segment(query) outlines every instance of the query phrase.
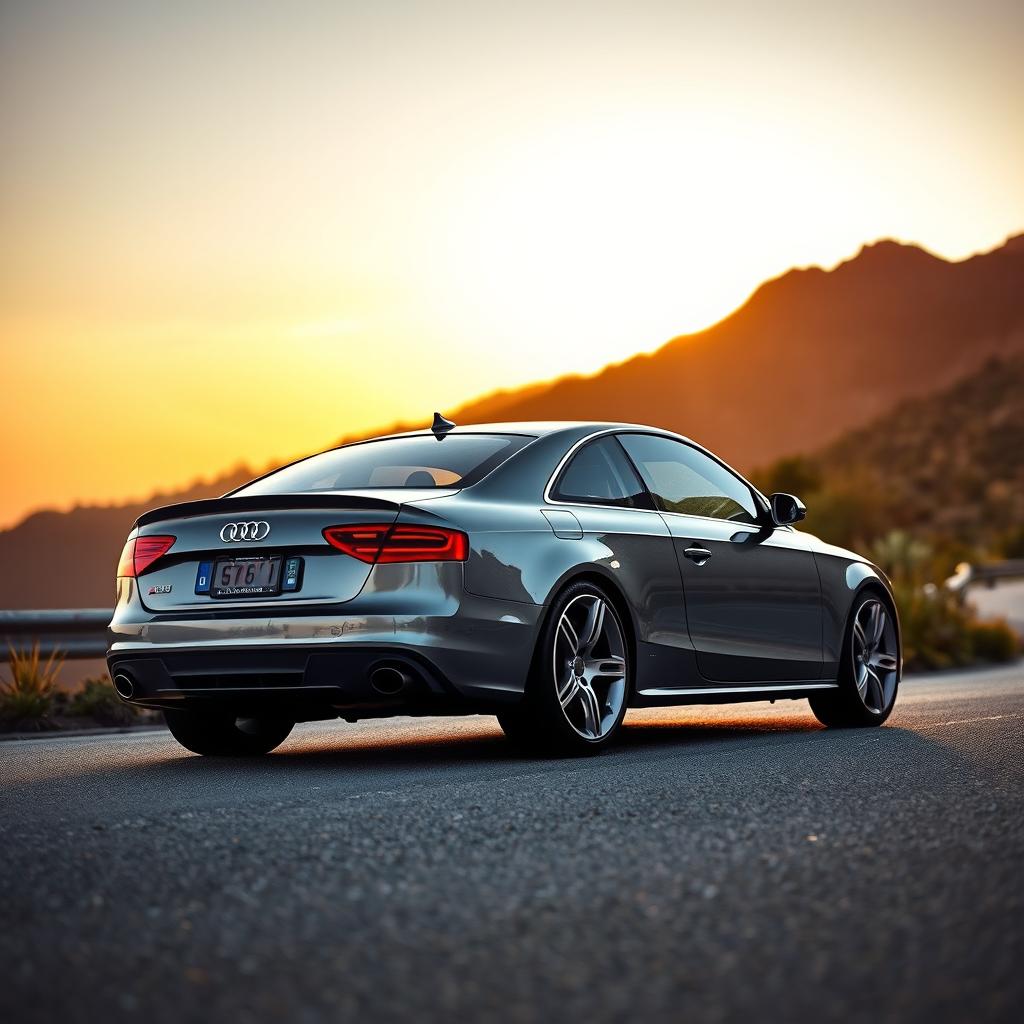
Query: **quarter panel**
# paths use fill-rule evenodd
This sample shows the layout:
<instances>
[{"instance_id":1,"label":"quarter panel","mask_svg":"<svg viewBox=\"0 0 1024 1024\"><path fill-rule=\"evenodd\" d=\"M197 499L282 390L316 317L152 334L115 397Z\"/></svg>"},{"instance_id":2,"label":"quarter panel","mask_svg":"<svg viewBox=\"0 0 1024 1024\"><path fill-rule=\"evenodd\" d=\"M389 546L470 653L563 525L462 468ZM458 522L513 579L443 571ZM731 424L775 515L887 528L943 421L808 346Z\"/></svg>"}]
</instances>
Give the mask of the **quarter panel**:
<instances>
[{"instance_id":1,"label":"quarter panel","mask_svg":"<svg viewBox=\"0 0 1024 1024\"><path fill-rule=\"evenodd\" d=\"M466 591L488 597L545 605L565 578L593 569L615 582L630 604L638 639L647 642L689 648L681 589L671 538L662 518L653 512L574 505L572 511L583 536L557 536L539 506L495 504L472 502L449 514L470 535L471 553L466 566Z\"/></svg>"},{"instance_id":2,"label":"quarter panel","mask_svg":"<svg viewBox=\"0 0 1024 1024\"><path fill-rule=\"evenodd\" d=\"M638 510L579 505L572 508L581 525L584 539L576 542L562 542L571 554L566 560L569 565L592 565L601 569L617 583L630 605L638 641L645 643L687 649L692 646L688 635L680 580L671 537L663 520L656 513Z\"/></svg>"},{"instance_id":3,"label":"quarter panel","mask_svg":"<svg viewBox=\"0 0 1024 1024\"><path fill-rule=\"evenodd\" d=\"M430 506L470 534L471 554L466 566L466 592L501 601L531 603L540 613L566 581L585 574L604 578L623 596L637 643L636 689L662 685L682 685L698 677L686 623L681 585L671 537L663 520L654 512L573 504L571 513L578 528L568 531L559 517L553 523L545 516L557 506L471 500L466 496Z\"/></svg>"},{"instance_id":4,"label":"quarter panel","mask_svg":"<svg viewBox=\"0 0 1024 1024\"><path fill-rule=\"evenodd\" d=\"M823 602L823 653L827 673L833 676L838 669L847 622L854 597L866 584L875 583L891 595L891 589L886 578L876 566L855 553L823 542L811 535L810 541L821 581Z\"/></svg>"}]
</instances>

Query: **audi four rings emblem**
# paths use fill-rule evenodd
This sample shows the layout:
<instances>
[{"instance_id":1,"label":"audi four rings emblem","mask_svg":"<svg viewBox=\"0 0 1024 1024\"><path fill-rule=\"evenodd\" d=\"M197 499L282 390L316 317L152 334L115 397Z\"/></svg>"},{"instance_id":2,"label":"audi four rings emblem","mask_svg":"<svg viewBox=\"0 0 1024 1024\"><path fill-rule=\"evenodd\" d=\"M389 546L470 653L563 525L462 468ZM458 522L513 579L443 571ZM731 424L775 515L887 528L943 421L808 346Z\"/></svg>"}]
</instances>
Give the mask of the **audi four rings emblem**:
<instances>
[{"instance_id":1,"label":"audi four rings emblem","mask_svg":"<svg viewBox=\"0 0 1024 1024\"><path fill-rule=\"evenodd\" d=\"M256 542L264 539L270 534L270 525L265 521L250 521L224 524L220 532L220 539L224 542Z\"/></svg>"}]
</instances>

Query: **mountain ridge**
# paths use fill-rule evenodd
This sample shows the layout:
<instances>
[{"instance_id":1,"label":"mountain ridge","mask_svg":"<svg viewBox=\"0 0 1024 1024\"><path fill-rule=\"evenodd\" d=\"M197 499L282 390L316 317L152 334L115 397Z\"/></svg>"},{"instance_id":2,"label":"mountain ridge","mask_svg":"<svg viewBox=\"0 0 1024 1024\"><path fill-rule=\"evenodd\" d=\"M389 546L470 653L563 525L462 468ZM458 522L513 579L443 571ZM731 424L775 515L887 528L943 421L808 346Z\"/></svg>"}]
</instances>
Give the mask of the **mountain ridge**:
<instances>
[{"instance_id":1,"label":"mountain ridge","mask_svg":"<svg viewBox=\"0 0 1024 1024\"><path fill-rule=\"evenodd\" d=\"M913 245L887 240L866 245L855 256L828 270L817 267L794 268L760 285L738 309L708 329L676 337L653 352L639 354L587 376L574 375L480 396L448 414L462 424L504 420L591 419L643 422L675 430L707 445L743 471L783 457L822 449L905 402L935 394L973 373L989 359L1024 352L1024 233L988 252L953 263ZM104 604L110 600L110 576L125 535L138 514L154 505L223 493L253 474L238 466L223 475L141 501L34 513L0 535L0 607L64 607Z\"/></svg>"},{"instance_id":2,"label":"mountain ridge","mask_svg":"<svg viewBox=\"0 0 1024 1024\"><path fill-rule=\"evenodd\" d=\"M487 413L501 419L543 419L555 408L563 418L590 418L650 422L696 437L742 468L800 450L805 441L799 425L759 420L756 438L744 423L729 424L718 391L756 408L758 390L782 369L788 373L778 394L790 402L818 397L807 410L827 439L868 421L898 399L944 387L991 356L1024 349L1024 250L1013 236L1011 244L953 263L910 244L886 241L863 247L858 255L828 271L819 267L795 268L761 285L739 309L706 330L673 338L655 352L640 354L588 377L561 378L526 395L490 401ZM897 386L875 387L866 366L872 354L898 356L893 372L904 376ZM855 393L844 400L841 389L844 380L833 364L837 353L843 357ZM471 402L451 414L459 422L477 422L478 405ZM697 385L686 392L687 410L680 410L671 390L692 381ZM912 367L919 353L926 356L925 366ZM727 382L708 391L708 379ZM820 394L808 394L811 381Z\"/></svg>"},{"instance_id":3,"label":"mountain ridge","mask_svg":"<svg viewBox=\"0 0 1024 1024\"><path fill-rule=\"evenodd\" d=\"M996 552L1011 541L1019 548L1024 542L1024 352L988 360L982 367L945 390L906 402L879 419L855 429L821 450L783 459L752 474L761 489L795 491L808 501L807 529L841 545L859 547L895 529L969 557L970 548Z\"/></svg>"}]
</instances>

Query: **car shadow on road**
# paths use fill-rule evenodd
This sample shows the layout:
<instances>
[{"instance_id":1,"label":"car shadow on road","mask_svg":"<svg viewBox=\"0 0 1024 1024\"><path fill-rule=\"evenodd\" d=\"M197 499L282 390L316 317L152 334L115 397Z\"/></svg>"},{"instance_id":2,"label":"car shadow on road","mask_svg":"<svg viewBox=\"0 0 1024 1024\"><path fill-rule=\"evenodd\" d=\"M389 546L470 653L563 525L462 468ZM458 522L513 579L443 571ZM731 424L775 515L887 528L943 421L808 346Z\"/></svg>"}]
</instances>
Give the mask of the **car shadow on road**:
<instances>
[{"instance_id":1,"label":"car shadow on road","mask_svg":"<svg viewBox=\"0 0 1024 1024\"><path fill-rule=\"evenodd\" d=\"M532 756L507 741L496 720L485 716L456 720L451 732L439 734L443 719L425 719L421 731L389 731L379 735L369 733L370 723L366 723L358 736L346 736L343 725L329 733L313 737L316 745L298 735L298 744L288 743L272 755L272 760L293 762L348 760L379 763L416 762L514 761L524 759L565 761L564 756ZM668 709L654 717L647 711L642 718L628 717L615 743L599 756L613 756L617 752L647 747L686 746L698 741L724 742L771 734L819 732L823 729L809 714L775 715L763 718L753 715L686 717L683 709ZM327 743L328 738L337 740L337 746Z\"/></svg>"},{"instance_id":2,"label":"car shadow on road","mask_svg":"<svg viewBox=\"0 0 1024 1024\"><path fill-rule=\"evenodd\" d=\"M280 749L265 758L206 758L188 754L167 737L147 736L145 747L132 751L130 767L118 758L113 763L98 750L96 759L63 760L59 775L31 769L32 778L14 779L5 796L19 801L53 800L53 782L77 780L97 789L91 799L101 804L108 793L117 793L129 771L134 803L191 800L187 794L202 794L202 803L233 802L242 785L249 794L294 802L326 795L503 779L550 773L600 771L643 761L691 760L736 755L738 771L758 748L812 745L826 761L852 756L858 764L869 747L872 763L904 761L908 758L937 758L937 764L956 757L952 750L912 731L896 727L836 732L822 728L808 711L693 709L646 710L629 717L617 744L596 758L543 757L518 751L505 738L492 718L434 719L383 726L379 731L367 724L346 735L345 726L317 725L300 728Z\"/></svg>"},{"instance_id":3,"label":"car shadow on road","mask_svg":"<svg viewBox=\"0 0 1024 1024\"><path fill-rule=\"evenodd\" d=\"M185 773L229 775L236 771L273 777L314 775L319 771L369 772L399 777L422 770L471 773L480 769L499 774L516 774L576 764L584 769L591 759L539 754L517 748L506 740L494 719L482 718L461 721L445 733L440 721L428 722L414 732L389 730L377 736L362 729L358 736L346 736L342 726L304 735L300 732L270 756L256 759L202 758L187 756L160 761L161 768ZM776 741L782 737L823 733L823 729L810 715L716 717L712 719L693 719L663 714L625 723L617 743L594 759L599 762L617 758L692 752L710 747L721 748L745 742Z\"/></svg>"}]
</instances>

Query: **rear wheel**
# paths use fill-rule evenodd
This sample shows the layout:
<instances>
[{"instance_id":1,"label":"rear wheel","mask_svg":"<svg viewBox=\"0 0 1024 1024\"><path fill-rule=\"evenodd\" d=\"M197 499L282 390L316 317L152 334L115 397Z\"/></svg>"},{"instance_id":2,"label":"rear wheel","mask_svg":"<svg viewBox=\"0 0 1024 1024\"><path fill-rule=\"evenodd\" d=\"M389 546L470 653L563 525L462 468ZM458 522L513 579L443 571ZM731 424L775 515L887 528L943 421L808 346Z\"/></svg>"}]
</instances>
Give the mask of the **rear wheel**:
<instances>
[{"instance_id":1,"label":"rear wheel","mask_svg":"<svg viewBox=\"0 0 1024 1024\"><path fill-rule=\"evenodd\" d=\"M165 710L164 715L167 726L174 737L182 746L196 754L215 756L256 756L268 753L284 741L294 726L294 721L271 718L249 718L220 713L211 714L177 710Z\"/></svg>"},{"instance_id":2,"label":"rear wheel","mask_svg":"<svg viewBox=\"0 0 1024 1024\"><path fill-rule=\"evenodd\" d=\"M869 593L858 599L851 616L844 644L838 681L840 689L815 695L809 699L812 711L823 724L830 727L859 727L880 725L890 716L898 692L900 660L895 620L891 611L879 597Z\"/></svg>"},{"instance_id":3,"label":"rear wheel","mask_svg":"<svg viewBox=\"0 0 1024 1024\"><path fill-rule=\"evenodd\" d=\"M620 616L606 593L595 585L583 582L570 585L555 601L544 627L523 705L500 714L499 721L509 739L521 746L539 747L555 753L572 754L596 753L612 741L620 726L626 710L632 658Z\"/></svg>"}]
</instances>

